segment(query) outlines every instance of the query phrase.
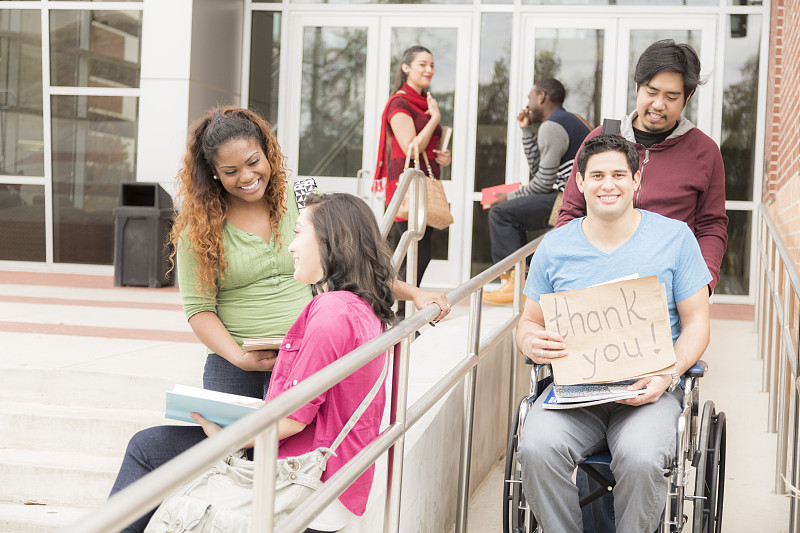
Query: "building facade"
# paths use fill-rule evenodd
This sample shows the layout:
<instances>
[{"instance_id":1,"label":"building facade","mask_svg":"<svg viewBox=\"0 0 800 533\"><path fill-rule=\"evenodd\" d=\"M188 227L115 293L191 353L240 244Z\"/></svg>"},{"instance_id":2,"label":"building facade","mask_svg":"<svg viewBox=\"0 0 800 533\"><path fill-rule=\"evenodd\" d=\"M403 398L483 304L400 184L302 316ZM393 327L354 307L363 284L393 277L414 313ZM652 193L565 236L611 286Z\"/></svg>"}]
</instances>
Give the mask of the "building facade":
<instances>
[{"instance_id":1,"label":"building facade","mask_svg":"<svg viewBox=\"0 0 800 533\"><path fill-rule=\"evenodd\" d=\"M113 260L113 213L122 180L158 182L171 192L184 149L188 124L211 106L232 103L256 108L273 124L294 177L314 176L322 189L346 191L366 197L379 212L383 201L369 192L378 149L379 122L401 51L417 43L433 51L436 70L431 89L443 112L442 124L453 126L453 165L442 174L456 223L434 235L434 260L423 283L441 287L455 286L489 265L488 216L479 203L481 187L529 179L515 119L535 78L556 76L567 88L566 108L599 125L604 117L621 117L633 110L634 92L631 75L637 56L654 40L668 38L689 43L698 51L707 80L687 106L686 115L720 145L726 169L729 242L715 301L752 303L753 215L763 196L780 187L768 185L784 163L772 159L773 147L797 138L797 122L773 132L775 98L785 90L789 69L779 77L781 55L770 53L770 33L781 28L782 48L798 57L797 14L783 5L797 0L779 0L772 6L759 0L461 0L394 2L200 0L86 1L8 0L0 2L0 235L0 267L16 268L108 271Z\"/></svg>"}]
</instances>

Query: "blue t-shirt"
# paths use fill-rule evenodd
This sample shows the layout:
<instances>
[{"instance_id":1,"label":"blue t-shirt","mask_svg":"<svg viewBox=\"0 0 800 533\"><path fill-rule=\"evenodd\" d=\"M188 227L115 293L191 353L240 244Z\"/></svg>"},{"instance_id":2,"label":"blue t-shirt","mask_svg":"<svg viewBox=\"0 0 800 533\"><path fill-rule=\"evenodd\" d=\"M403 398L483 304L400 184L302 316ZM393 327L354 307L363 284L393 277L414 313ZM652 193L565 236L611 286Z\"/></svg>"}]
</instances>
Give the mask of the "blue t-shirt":
<instances>
[{"instance_id":1,"label":"blue t-shirt","mask_svg":"<svg viewBox=\"0 0 800 533\"><path fill-rule=\"evenodd\" d=\"M642 216L639 226L631 238L610 254L600 251L589 242L582 230L583 217L574 219L564 226L547 233L533 256L527 281L524 290L526 296L538 302L542 294L580 289L630 276L645 277L655 275L666 287L673 344L680 333L681 329L676 303L692 296L712 280L695 237L686 224L645 210L639 210Z\"/></svg>"}]
</instances>

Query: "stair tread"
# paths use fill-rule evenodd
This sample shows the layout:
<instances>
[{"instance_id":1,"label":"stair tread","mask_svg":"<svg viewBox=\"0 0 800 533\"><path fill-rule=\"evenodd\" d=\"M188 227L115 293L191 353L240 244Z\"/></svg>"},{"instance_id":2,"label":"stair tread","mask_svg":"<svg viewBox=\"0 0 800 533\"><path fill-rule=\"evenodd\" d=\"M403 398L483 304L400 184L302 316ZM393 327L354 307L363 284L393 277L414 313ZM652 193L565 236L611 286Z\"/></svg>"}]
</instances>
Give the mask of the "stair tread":
<instances>
[{"instance_id":1,"label":"stair tread","mask_svg":"<svg viewBox=\"0 0 800 533\"><path fill-rule=\"evenodd\" d=\"M151 409L98 407L71 405L49 404L0 400L0 414L19 414L39 416L67 418L96 419L117 419L135 422L146 422L163 417L165 411Z\"/></svg>"},{"instance_id":2,"label":"stair tread","mask_svg":"<svg viewBox=\"0 0 800 533\"><path fill-rule=\"evenodd\" d=\"M2 448L0 452L0 465L15 465L45 468L57 468L102 473L117 471L123 457L107 457L94 454L88 454L77 452L62 452L47 450L35 450L16 448Z\"/></svg>"},{"instance_id":3,"label":"stair tread","mask_svg":"<svg viewBox=\"0 0 800 533\"><path fill-rule=\"evenodd\" d=\"M79 507L49 504L39 505L26 505L22 502L6 501L0 501L0 526L4 523L21 522L33 524L49 524L56 525L69 523L82 517L91 512L94 508L86 507Z\"/></svg>"}]
</instances>

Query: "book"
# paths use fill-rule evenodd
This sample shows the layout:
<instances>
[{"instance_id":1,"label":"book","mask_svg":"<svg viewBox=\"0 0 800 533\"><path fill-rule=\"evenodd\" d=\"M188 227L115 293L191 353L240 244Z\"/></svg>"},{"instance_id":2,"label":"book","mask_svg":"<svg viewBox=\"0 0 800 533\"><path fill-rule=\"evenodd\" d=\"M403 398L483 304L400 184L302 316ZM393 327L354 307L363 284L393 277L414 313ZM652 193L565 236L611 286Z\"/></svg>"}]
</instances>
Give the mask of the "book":
<instances>
[{"instance_id":1,"label":"book","mask_svg":"<svg viewBox=\"0 0 800 533\"><path fill-rule=\"evenodd\" d=\"M442 126L442 133L439 145L437 148L440 151L447 151L452 132L452 128L447 126Z\"/></svg>"},{"instance_id":2,"label":"book","mask_svg":"<svg viewBox=\"0 0 800 533\"><path fill-rule=\"evenodd\" d=\"M263 336L265 337L243 338L243 351L269 350L279 350L283 339L281 336Z\"/></svg>"},{"instance_id":3,"label":"book","mask_svg":"<svg viewBox=\"0 0 800 533\"><path fill-rule=\"evenodd\" d=\"M634 398L645 393L645 389L630 391L626 387L634 381L603 384L573 385L560 386L553 385L543 403L543 409L571 409L612 402L622 399Z\"/></svg>"},{"instance_id":4,"label":"book","mask_svg":"<svg viewBox=\"0 0 800 533\"><path fill-rule=\"evenodd\" d=\"M483 209L486 210L490 208L490 204L497 200L493 193L509 193L517 190L522 184L516 181L515 183L503 184L491 187L481 189L481 204Z\"/></svg>"},{"instance_id":5,"label":"book","mask_svg":"<svg viewBox=\"0 0 800 533\"><path fill-rule=\"evenodd\" d=\"M196 423L190 416L191 412L196 412L205 418L223 427L228 425L254 411L265 403L255 398L207 390L184 385L176 384L172 391L166 391L166 407L165 414L166 418L188 422Z\"/></svg>"}]
</instances>

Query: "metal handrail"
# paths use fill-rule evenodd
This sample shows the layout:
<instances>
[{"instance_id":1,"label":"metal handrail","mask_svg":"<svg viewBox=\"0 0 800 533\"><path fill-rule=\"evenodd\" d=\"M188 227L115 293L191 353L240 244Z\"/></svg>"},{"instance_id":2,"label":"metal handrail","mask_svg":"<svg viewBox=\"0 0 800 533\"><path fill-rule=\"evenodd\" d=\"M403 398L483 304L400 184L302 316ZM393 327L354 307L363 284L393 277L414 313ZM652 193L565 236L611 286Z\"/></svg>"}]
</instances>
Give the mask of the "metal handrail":
<instances>
[{"instance_id":1,"label":"metal handrail","mask_svg":"<svg viewBox=\"0 0 800 533\"><path fill-rule=\"evenodd\" d=\"M800 422L800 396L798 370L800 366L800 347L791 332L792 326L791 321L796 318L800 301L800 278L769 214L763 204L759 207L758 236L758 263L756 309L756 328L758 336L758 355L764 361L762 387L769 393L768 414L768 430L777 433L777 444L775 490L778 494L788 493L787 483L794 487L800 486L800 474L797 467L799 442L797 429ZM789 531L800 532L800 515L797 498L791 498ZM794 323L795 327L800 331L800 324Z\"/></svg>"},{"instance_id":2,"label":"metal handrail","mask_svg":"<svg viewBox=\"0 0 800 533\"><path fill-rule=\"evenodd\" d=\"M384 453L389 452L389 471L384 532L397 533L399 526L400 491L402 473L402 457L405 434L446 393L464 379L464 420L462 431L456 533L466 533L472 418L478 363L484 354L515 328L521 314L521 299L525 258L534 252L543 237L539 237L516 252L447 294L452 305L471 296L467 356L407 409L406 397L408 384L409 337L441 312L436 304L431 304L374 339L353 351L269 402L267 409L260 409L225 428L212 438L203 441L113 496L106 504L61 531L68 533L102 533L119 530L155 506L169 494L205 470L214 463L255 438L255 480L251 531L273 533L272 514L274 495L275 460L278 445L277 422L400 342L402 348L394 360L390 425L376 438L327 481L303 507L295 511L278 529L278 533L297 533ZM488 334L482 343L479 335L482 287L512 267L516 268L514 308L511 318ZM516 365L512 359L508 407L509 417L515 400ZM415 200L413 192L410 201L412 208Z\"/></svg>"}]
</instances>

